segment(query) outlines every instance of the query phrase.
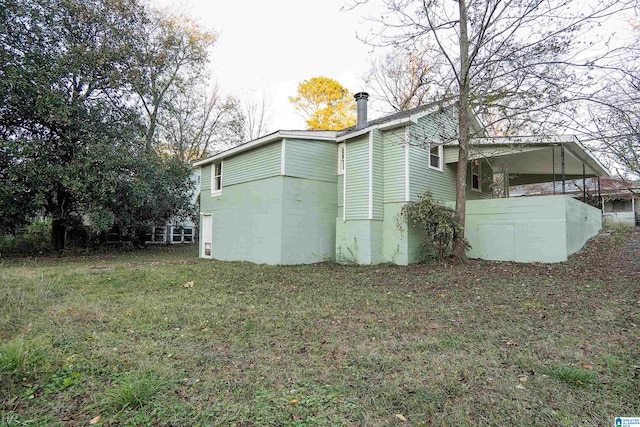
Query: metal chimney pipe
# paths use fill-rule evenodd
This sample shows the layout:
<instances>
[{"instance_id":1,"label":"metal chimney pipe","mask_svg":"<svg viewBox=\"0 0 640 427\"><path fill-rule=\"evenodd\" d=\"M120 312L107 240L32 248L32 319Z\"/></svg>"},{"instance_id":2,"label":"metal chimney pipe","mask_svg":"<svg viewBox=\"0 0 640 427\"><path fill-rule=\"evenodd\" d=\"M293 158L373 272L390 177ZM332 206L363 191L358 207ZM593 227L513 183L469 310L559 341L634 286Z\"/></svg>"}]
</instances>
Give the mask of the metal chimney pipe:
<instances>
[{"instance_id":1,"label":"metal chimney pipe","mask_svg":"<svg viewBox=\"0 0 640 427\"><path fill-rule=\"evenodd\" d=\"M354 95L357 106L357 115L356 130L364 128L368 125L367 114L367 105L369 94L366 92L360 92Z\"/></svg>"}]
</instances>

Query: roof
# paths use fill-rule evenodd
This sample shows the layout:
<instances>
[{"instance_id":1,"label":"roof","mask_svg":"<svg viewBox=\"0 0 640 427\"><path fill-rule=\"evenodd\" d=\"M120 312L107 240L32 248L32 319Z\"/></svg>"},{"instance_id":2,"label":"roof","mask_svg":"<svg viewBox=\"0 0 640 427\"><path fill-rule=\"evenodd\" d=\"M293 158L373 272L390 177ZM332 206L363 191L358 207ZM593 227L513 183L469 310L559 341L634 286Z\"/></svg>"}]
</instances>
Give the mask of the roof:
<instances>
[{"instance_id":1,"label":"roof","mask_svg":"<svg viewBox=\"0 0 640 427\"><path fill-rule=\"evenodd\" d=\"M280 130L253 140L249 141L206 158L193 163L193 167L202 166L230 156L285 138L308 139L330 141L335 141L337 131L315 130Z\"/></svg>"},{"instance_id":2,"label":"roof","mask_svg":"<svg viewBox=\"0 0 640 427\"><path fill-rule=\"evenodd\" d=\"M523 136L474 138L469 149L469 159L484 158L493 158L493 163L497 166L503 164L507 165L509 172L522 175L533 174L544 175L559 174L561 169L559 152L553 158L551 154L546 153L544 147L561 146L565 147L568 153L565 164L566 174L571 175L582 176L582 164L589 169L588 176L610 177L611 175L607 168L584 146L575 135L552 135L542 136ZM527 157L516 158L520 152L527 151Z\"/></svg>"},{"instance_id":3,"label":"roof","mask_svg":"<svg viewBox=\"0 0 640 427\"><path fill-rule=\"evenodd\" d=\"M403 122L408 121L402 119L410 119L414 116L421 117L425 115L430 114L440 109L444 109L446 105L442 101L437 101L426 104L417 107L378 118L368 122L368 125L358 130L355 125L344 129L338 132L338 137L344 136L359 130L369 129L394 122Z\"/></svg>"},{"instance_id":4,"label":"roof","mask_svg":"<svg viewBox=\"0 0 640 427\"><path fill-rule=\"evenodd\" d=\"M338 131L320 130L280 130L253 140L244 143L206 158L193 163L193 167L202 166L233 155L279 140L285 138L290 138L316 140L333 141L337 142L364 134L375 128L386 130L416 122L418 118L425 116L443 109L450 105L437 101L404 111L385 116L371 121L364 127L357 130L355 125Z\"/></svg>"}]
</instances>

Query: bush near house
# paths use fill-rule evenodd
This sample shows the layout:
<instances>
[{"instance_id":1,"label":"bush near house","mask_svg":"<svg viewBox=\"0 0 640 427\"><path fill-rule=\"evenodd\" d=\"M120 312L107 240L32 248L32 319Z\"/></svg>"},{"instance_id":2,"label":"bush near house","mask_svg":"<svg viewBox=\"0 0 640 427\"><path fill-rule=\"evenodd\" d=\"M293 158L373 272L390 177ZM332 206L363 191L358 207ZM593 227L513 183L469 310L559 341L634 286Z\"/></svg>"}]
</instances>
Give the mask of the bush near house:
<instances>
[{"instance_id":1,"label":"bush near house","mask_svg":"<svg viewBox=\"0 0 640 427\"><path fill-rule=\"evenodd\" d=\"M273 266L197 259L194 246L173 246L121 254L0 261L0 424L5 425L234 425L331 426L440 425L614 425L614 417L640 415L640 294L640 234L636 229L603 233L563 264L524 264L471 261L463 265L442 262L405 267L321 264L301 266Z\"/></svg>"}]
</instances>

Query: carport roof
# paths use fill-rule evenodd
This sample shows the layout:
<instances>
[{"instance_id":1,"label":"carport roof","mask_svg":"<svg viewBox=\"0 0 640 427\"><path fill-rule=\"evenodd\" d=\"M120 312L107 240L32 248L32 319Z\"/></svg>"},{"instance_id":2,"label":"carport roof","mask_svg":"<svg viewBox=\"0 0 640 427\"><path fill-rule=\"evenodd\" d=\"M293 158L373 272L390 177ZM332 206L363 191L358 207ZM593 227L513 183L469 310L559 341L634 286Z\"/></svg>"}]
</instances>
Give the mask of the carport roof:
<instances>
[{"instance_id":1,"label":"carport roof","mask_svg":"<svg viewBox=\"0 0 640 427\"><path fill-rule=\"evenodd\" d=\"M495 138L480 138L472 140L469 149L469 160L480 159L486 159L495 171L503 171L509 174L511 185L518 185L554 181L554 175L557 182L562 176L562 148L564 148L564 171L565 179L583 179L583 164L585 177L610 177L611 175L607 168L586 149L574 135L555 135L553 136L526 136ZM449 155L445 154L446 163L457 163L457 146L448 146Z\"/></svg>"}]
</instances>

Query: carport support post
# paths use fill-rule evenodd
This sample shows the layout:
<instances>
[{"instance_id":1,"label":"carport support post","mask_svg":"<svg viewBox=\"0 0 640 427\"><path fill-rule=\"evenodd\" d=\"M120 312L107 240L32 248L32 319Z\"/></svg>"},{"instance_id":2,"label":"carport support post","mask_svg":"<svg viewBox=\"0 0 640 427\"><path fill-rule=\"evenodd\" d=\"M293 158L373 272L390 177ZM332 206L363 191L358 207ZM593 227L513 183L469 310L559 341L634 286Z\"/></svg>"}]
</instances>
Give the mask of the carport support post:
<instances>
[{"instance_id":1,"label":"carport support post","mask_svg":"<svg viewBox=\"0 0 640 427\"><path fill-rule=\"evenodd\" d=\"M587 196L586 187L586 178L585 165L583 162L582 166L583 184L583 202L587 203L586 202L586 194Z\"/></svg>"},{"instance_id":2,"label":"carport support post","mask_svg":"<svg viewBox=\"0 0 640 427\"><path fill-rule=\"evenodd\" d=\"M553 183L553 193L555 196L556 192L556 184L555 165L555 145L553 145L551 146L552 150L552 163Z\"/></svg>"},{"instance_id":3,"label":"carport support post","mask_svg":"<svg viewBox=\"0 0 640 427\"><path fill-rule=\"evenodd\" d=\"M561 145L560 158L561 156L561 164L562 184L562 194L566 194L565 171L565 149L563 145Z\"/></svg>"}]
</instances>

